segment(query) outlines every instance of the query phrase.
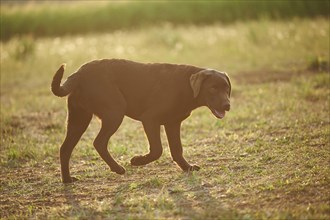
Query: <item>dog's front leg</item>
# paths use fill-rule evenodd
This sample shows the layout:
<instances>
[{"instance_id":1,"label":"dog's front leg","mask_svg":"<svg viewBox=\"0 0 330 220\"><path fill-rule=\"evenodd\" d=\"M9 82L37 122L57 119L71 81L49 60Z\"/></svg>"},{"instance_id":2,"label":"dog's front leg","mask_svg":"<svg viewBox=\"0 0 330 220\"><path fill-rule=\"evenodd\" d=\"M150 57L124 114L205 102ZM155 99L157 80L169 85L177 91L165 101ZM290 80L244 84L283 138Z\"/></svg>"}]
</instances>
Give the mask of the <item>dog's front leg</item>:
<instances>
[{"instance_id":1,"label":"dog's front leg","mask_svg":"<svg viewBox=\"0 0 330 220\"><path fill-rule=\"evenodd\" d=\"M150 148L150 152L147 154L142 156L136 156L131 159L131 164L134 166L146 165L147 164L158 159L162 154L162 148L160 136L160 124L158 124L153 121L149 120L150 121L143 121L143 126L148 139L149 144Z\"/></svg>"},{"instance_id":2,"label":"dog's front leg","mask_svg":"<svg viewBox=\"0 0 330 220\"><path fill-rule=\"evenodd\" d=\"M183 171L190 171L199 170L200 168L199 166L195 165L191 165L187 162L183 156L183 152L180 135L181 122L174 122L176 123L165 124L165 129L167 136L172 157L175 162L180 166Z\"/></svg>"}]
</instances>

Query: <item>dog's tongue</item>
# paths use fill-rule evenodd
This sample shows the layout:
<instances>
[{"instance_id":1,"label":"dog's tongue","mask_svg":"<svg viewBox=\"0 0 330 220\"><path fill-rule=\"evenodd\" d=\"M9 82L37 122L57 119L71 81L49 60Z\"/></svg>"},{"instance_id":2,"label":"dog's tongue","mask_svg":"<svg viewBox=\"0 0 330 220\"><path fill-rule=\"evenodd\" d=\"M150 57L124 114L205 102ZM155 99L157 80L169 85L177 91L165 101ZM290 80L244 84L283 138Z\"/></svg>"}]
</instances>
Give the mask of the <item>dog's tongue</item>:
<instances>
[{"instance_id":1,"label":"dog's tongue","mask_svg":"<svg viewBox=\"0 0 330 220\"><path fill-rule=\"evenodd\" d=\"M213 108L212 112L217 118L221 119L225 117L225 111L218 111L214 109Z\"/></svg>"}]
</instances>

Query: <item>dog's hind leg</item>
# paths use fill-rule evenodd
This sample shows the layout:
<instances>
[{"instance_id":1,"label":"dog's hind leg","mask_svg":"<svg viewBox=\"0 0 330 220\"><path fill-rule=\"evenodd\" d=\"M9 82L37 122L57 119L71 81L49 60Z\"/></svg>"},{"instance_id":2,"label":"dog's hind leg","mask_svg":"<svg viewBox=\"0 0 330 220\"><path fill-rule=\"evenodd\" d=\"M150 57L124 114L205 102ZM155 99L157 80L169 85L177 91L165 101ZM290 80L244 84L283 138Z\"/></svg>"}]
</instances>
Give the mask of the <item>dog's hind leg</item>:
<instances>
[{"instance_id":1,"label":"dog's hind leg","mask_svg":"<svg viewBox=\"0 0 330 220\"><path fill-rule=\"evenodd\" d=\"M61 169L62 179L63 183L69 183L73 182L77 179L70 176L69 167L69 163L70 157L74 148L83 134L87 128L92 118L92 113L88 112L75 103L74 98L70 97L68 99L68 112L67 131L65 139L60 149L60 155Z\"/></svg>"},{"instance_id":2,"label":"dog's hind leg","mask_svg":"<svg viewBox=\"0 0 330 220\"><path fill-rule=\"evenodd\" d=\"M125 174L125 169L115 161L108 151L107 147L110 137L116 132L120 125L124 117L125 113L126 103L121 93L115 88L108 90L110 98L106 97L102 98L99 95L98 100L100 103L97 104L98 107L96 111L96 115L101 119L101 129L93 143L95 148L101 157L108 165L112 171L118 174Z\"/></svg>"},{"instance_id":3,"label":"dog's hind leg","mask_svg":"<svg viewBox=\"0 0 330 220\"><path fill-rule=\"evenodd\" d=\"M94 142L94 146L97 151L101 157L108 165L112 171L117 173L118 174L123 174L125 173L125 169L114 160L110 154L107 148L108 142L110 138L116 131L120 125L123 119L124 115L122 115L122 116L115 119L110 117L105 117L101 118L102 124L101 129Z\"/></svg>"}]
</instances>

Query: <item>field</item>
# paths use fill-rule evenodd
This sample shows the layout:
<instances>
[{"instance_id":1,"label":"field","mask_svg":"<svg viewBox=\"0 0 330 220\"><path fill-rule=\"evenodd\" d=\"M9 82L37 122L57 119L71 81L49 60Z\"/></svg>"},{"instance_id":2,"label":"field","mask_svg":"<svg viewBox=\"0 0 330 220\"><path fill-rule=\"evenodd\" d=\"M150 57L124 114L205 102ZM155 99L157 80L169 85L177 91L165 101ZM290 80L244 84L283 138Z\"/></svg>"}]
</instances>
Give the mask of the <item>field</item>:
<instances>
[{"instance_id":1,"label":"field","mask_svg":"<svg viewBox=\"0 0 330 220\"><path fill-rule=\"evenodd\" d=\"M118 30L111 32L82 34L36 38L31 35L11 38L1 43L1 87L0 210L1 219L19 219L23 218L50 219L206 219L330 219L330 213L330 125L329 22L327 18L293 18L286 20L265 19L233 22L229 24L214 23L197 26L193 24L175 25L166 22L156 26L151 25L143 28ZM127 118L109 142L109 151L127 171L123 176L115 175L100 158L91 143L100 129L99 120L95 118L74 151L71 160L71 173L80 181L65 185L60 181L59 148L65 135L66 101L51 94L50 83L53 75L62 62L67 64L65 76L73 72L84 62L104 57L111 58L124 58L144 62L185 63L227 71L231 77L233 88L230 111L223 120L217 120L206 107L198 109L183 123L182 134L184 154L188 161L202 166L199 172L183 173L171 159L164 131L162 133L164 152L160 160L143 167L131 167L129 161L133 156L147 152L148 147L141 123Z\"/></svg>"}]
</instances>

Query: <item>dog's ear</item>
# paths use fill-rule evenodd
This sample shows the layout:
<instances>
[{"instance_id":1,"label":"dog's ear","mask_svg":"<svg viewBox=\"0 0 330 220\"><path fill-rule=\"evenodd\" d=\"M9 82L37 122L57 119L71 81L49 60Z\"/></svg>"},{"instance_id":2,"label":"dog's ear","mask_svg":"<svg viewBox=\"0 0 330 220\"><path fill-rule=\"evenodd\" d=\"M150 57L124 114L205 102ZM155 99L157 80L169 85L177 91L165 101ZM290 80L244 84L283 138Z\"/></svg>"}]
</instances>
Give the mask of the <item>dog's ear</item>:
<instances>
[{"instance_id":1,"label":"dog's ear","mask_svg":"<svg viewBox=\"0 0 330 220\"><path fill-rule=\"evenodd\" d=\"M198 72L192 75L191 74L190 80L190 84L193 91L193 95L195 99L198 95L200 91L201 86L203 82L208 76L212 74L213 73L209 70L202 70Z\"/></svg>"},{"instance_id":2,"label":"dog's ear","mask_svg":"<svg viewBox=\"0 0 330 220\"><path fill-rule=\"evenodd\" d=\"M231 82L229 77L227 73L223 72L226 78L229 85L229 98L231 95Z\"/></svg>"}]
</instances>

